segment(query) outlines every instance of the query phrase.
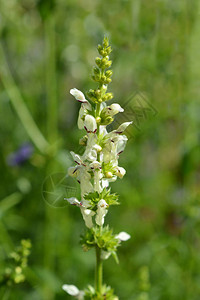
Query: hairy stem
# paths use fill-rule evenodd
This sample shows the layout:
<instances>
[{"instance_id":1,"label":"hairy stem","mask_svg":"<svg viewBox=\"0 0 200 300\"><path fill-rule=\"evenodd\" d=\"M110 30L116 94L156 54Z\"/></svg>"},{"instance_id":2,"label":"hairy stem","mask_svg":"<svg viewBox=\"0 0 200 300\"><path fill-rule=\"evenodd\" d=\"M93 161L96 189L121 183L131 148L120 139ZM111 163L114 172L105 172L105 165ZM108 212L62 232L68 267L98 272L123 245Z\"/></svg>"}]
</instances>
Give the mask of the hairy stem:
<instances>
[{"instance_id":1,"label":"hairy stem","mask_svg":"<svg viewBox=\"0 0 200 300\"><path fill-rule=\"evenodd\" d=\"M103 263L101 257L101 250L97 245L96 248L96 264L95 281L95 285L96 291L100 293L101 294L102 287L103 275Z\"/></svg>"}]
</instances>

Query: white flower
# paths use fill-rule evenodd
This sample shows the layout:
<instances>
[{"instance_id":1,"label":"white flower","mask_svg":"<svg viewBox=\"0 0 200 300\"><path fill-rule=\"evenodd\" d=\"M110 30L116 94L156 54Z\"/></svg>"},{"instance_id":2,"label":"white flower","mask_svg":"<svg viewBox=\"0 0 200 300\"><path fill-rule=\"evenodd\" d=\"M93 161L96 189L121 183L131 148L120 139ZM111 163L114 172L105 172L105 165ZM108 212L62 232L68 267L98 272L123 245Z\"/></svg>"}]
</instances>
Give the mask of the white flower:
<instances>
[{"instance_id":1,"label":"white flower","mask_svg":"<svg viewBox=\"0 0 200 300\"><path fill-rule=\"evenodd\" d=\"M83 162L83 161L80 156L72 151L70 151L71 156L72 155L74 162L78 164L79 165L85 165Z\"/></svg>"},{"instance_id":2,"label":"white flower","mask_svg":"<svg viewBox=\"0 0 200 300\"><path fill-rule=\"evenodd\" d=\"M97 150L95 146L97 141L97 137L96 134L91 133L87 133L87 139L88 137L87 144L84 154L82 155L82 159L85 160L93 161L97 159Z\"/></svg>"},{"instance_id":3,"label":"white flower","mask_svg":"<svg viewBox=\"0 0 200 300\"><path fill-rule=\"evenodd\" d=\"M82 215L86 225L86 227L91 228L93 227L92 217L95 215L95 212L89 209L86 209L82 207L80 207Z\"/></svg>"},{"instance_id":4,"label":"white flower","mask_svg":"<svg viewBox=\"0 0 200 300\"><path fill-rule=\"evenodd\" d=\"M91 192L93 192L93 186L91 182L90 183L91 176L87 171L86 167L82 166L79 167L79 172L77 178L78 182L80 183L81 191L81 196L83 200L84 194Z\"/></svg>"},{"instance_id":5,"label":"white flower","mask_svg":"<svg viewBox=\"0 0 200 300\"><path fill-rule=\"evenodd\" d=\"M133 123L132 121L130 122L125 122L120 125L115 131L114 129L114 132L119 134L123 133L128 126Z\"/></svg>"},{"instance_id":6,"label":"white flower","mask_svg":"<svg viewBox=\"0 0 200 300\"><path fill-rule=\"evenodd\" d=\"M96 121L94 117L90 115L86 115L85 118L84 123L84 127L88 133L95 133L97 129L97 125Z\"/></svg>"},{"instance_id":7,"label":"white flower","mask_svg":"<svg viewBox=\"0 0 200 300\"><path fill-rule=\"evenodd\" d=\"M115 173L120 179L122 179L126 172L126 170L122 167L118 167L117 165Z\"/></svg>"},{"instance_id":8,"label":"white flower","mask_svg":"<svg viewBox=\"0 0 200 300\"><path fill-rule=\"evenodd\" d=\"M90 163L89 167L92 169L100 169L101 167L101 163L97 161L92 161L94 162Z\"/></svg>"},{"instance_id":9,"label":"white flower","mask_svg":"<svg viewBox=\"0 0 200 300\"><path fill-rule=\"evenodd\" d=\"M80 292L78 288L76 286L72 285L70 285L64 284L62 287L62 289L68 293L69 295L74 296L78 296L79 292Z\"/></svg>"},{"instance_id":10,"label":"white flower","mask_svg":"<svg viewBox=\"0 0 200 300\"><path fill-rule=\"evenodd\" d=\"M79 90L75 88L74 88L70 90L70 94L72 94L75 98L77 100L80 102L81 102L81 107L79 111L78 123L78 127L79 129L83 129L84 127L84 123L83 118L85 114L86 116L87 110L91 110L91 105L85 98L84 94Z\"/></svg>"},{"instance_id":11,"label":"white flower","mask_svg":"<svg viewBox=\"0 0 200 300\"><path fill-rule=\"evenodd\" d=\"M64 198L64 200L67 200L71 205L75 205L82 206L81 202L76 198L74 197L70 197L72 198Z\"/></svg>"},{"instance_id":12,"label":"white flower","mask_svg":"<svg viewBox=\"0 0 200 300\"><path fill-rule=\"evenodd\" d=\"M77 100L82 103L88 103L88 102L85 98L84 94L79 90L75 88L71 89L70 90L70 94L74 96L76 100Z\"/></svg>"},{"instance_id":13,"label":"white flower","mask_svg":"<svg viewBox=\"0 0 200 300\"><path fill-rule=\"evenodd\" d=\"M119 104L115 103L111 104L111 105L106 107L107 113L111 116L113 116L120 112L123 112L124 110Z\"/></svg>"},{"instance_id":14,"label":"white flower","mask_svg":"<svg viewBox=\"0 0 200 300\"><path fill-rule=\"evenodd\" d=\"M84 291L79 290L76 286L72 285L63 284L65 285L62 286L62 289L70 295L75 297L79 300L83 300L84 298L84 293L85 295Z\"/></svg>"},{"instance_id":15,"label":"white flower","mask_svg":"<svg viewBox=\"0 0 200 300\"><path fill-rule=\"evenodd\" d=\"M77 175L77 168L78 170L77 166L75 167L69 167L68 170L68 175L72 177L76 177Z\"/></svg>"},{"instance_id":16,"label":"white flower","mask_svg":"<svg viewBox=\"0 0 200 300\"><path fill-rule=\"evenodd\" d=\"M83 129L84 127L84 123L83 119L84 115L88 112L87 111L83 105L81 105L81 107L79 111L78 122L77 121L78 127L79 129Z\"/></svg>"},{"instance_id":17,"label":"white flower","mask_svg":"<svg viewBox=\"0 0 200 300\"><path fill-rule=\"evenodd\" d=\"M108 205L104 199L101 199L98 204L97 207L98 207L97 209L97 213L95 219L96 223L100 226L103 226L104 222L104 218L107 213L107 209Z\"/></svg>"},{"instance_id":18,"label":"white flower","mask_svg":"<svg viewBox=\"0 0 200 300\"><path fill-rule=\"evenodd\" d=\"M120 232L119 234L114 237L120 241L126 241L130 239L131 237L128 233L124 232Z\"/></svg>"}]
</instances>

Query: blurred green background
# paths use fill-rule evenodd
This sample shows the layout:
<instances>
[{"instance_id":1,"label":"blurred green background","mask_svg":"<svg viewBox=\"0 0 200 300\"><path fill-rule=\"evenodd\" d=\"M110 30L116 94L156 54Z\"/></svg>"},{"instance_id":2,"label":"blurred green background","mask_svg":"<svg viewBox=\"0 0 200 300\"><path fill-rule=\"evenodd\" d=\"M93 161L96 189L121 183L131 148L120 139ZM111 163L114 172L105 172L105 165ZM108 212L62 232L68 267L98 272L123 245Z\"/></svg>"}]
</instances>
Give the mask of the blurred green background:
<instances>
[{"instance_id":1,"label":"blurred green background","mask_svg":"<svg viewBox=\"0 0 200 300\"><path fill-rule=\"evenodd\" d=\"M185 1L155 0L151 1L137 0L84 1L78 0L0 0L0 32L1 36L0 59L0 146L1 177L0 186L0 273L6 268L6 257L19 244L21 239L28 238L32 240L32 249L26 274L26 281L10 289L7 299L42 300L71 299L61 288L63 283L74 284L81 289L93 283L95 256L93 252L83 253L79 243L79 236L84 230L84 224L78 208L67 206L58 208L47 204L42 197L43 182L53 173L67 173L67 168L73 164L69 152L79 150L78 141L84 132L79 132L76 124L79 105L68 92L75 87L85 92L95 84L89 79L97 52L96 47L105 35L109 36L113 50L112 55L114 76L109 90L115 94L114 102L125 103L125 116L135 121L128 133L130 140L120 159L120 165L127 169L127 173L123 180L118 180L113 186L113 191L119 192L121 205L110 210L106 220L116 232L127 231L133 237L119 248L119 265L111 258L104 263L104 281L115 289L115 293L123 300L158 300L200 300L200 213L199 198L200 190L199 107L200 93L200 0ZM22 147L28 143L29 147L27 158L23 163ZM141 93L148 101L141 99Z\"/></svg>"}]
</instances>

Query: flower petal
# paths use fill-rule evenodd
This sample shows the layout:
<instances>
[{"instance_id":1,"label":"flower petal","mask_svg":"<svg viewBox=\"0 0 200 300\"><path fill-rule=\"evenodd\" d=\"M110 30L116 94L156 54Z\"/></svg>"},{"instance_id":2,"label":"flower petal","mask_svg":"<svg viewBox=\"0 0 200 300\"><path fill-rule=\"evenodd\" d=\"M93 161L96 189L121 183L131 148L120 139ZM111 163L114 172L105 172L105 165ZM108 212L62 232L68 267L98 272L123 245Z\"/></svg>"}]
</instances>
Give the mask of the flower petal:
<instances>
[{"instance_id":1,"label":"flower petal","mask_svg":"<svg viewBox=\"0 0 200 300\"><path fill-rule=\"evenodd\" d=\"M97 207L97 212L95 220L98 225L101 226L104 224L104 218L108 211L106 208L108 207L108 205L104 199L101 199L98 204L97 206L98 208Z\"/></svg>"},{"instance_id":2,"label":"flower petal","mask_svg":"<svg viewBox=\"0 0 200 300\"><path fill-rule=\"evenodd\" d=\"M79 90L75 88L71 89L70 90L70 94L74 96L76 100L77 100L82 103L88 103L88 102L85 98L84 94Z\"/></svg>"},{"instance_id":3,"label":"flower petal","mask_svg":"<svg viewBox=\"0 0 200 300\"><path fill-rule=\"evenodd\" d=\"M119 104L115 103L111 104L110 106L106 107L107 111L110 116L113 116L120 112L123 112L124 110Z\"/></svg>"},{"instance_id":4,"label":"flower petal","mask_svg":"<svg viewBox=\"0 0 200 300\"><path fill-rule=\"evenodd\" d=\"M64 200L66 200L72 205L79 205L77 206L82 205L80 201L76 198L74 197L70 197L72 198L64 198Z\"/></svg>"},{"instance_id":5,"label":"flower petal","mask_svg":"<svg viewBox=\"0 0 200 300\"><path fill-rule=\"evenodd\" d=\"M124 232L120 232L119 234L114 237L118 239L121 241L126 241L130 239L131 237L128 233Z\"/></svg>"},{"instance_id":6,"label":"flower petal","mask_svg":"<svg viewBox=\"0 0 200 300\"><path fill-rule=\"evenodd\" d=\"M92 216L94 216L95 212L89 209L81 208L81 212L86 225L88 228L92 228L93 227Z\"/></svg>"},{"instance_id":7,"label":"flower petal","mask_svg":"<svg viewBox=\"0 0 200 300\"><path fill-rule=\"evenodd\" d=\"M70 295L73 296L78 296L80 291L79 290L75 285L70 285L64 284L62 287L62 289Z\"/></svg>"},{"instance_id":8,"label":"flower petal","mask_svg":"<svg viewBox=\"0 0 200 300\"><path fill-rule=\"evenodd\" d=\"M120 125L115 131L114 129L114 132L119 134L123 133L128 126L133 123L132 121L130 122L125 122Z\"/></svg>"},{"instance_id":9,"label":"flower petal","mask_svg":"<svg viewBox=\"0 0 200 300\"><path fill-rule=\"evenodd\" d=\"M94 117L90 115L86 115L85 118L84 123L84 127L88 133L95 133L97 129L97 126L96 121Z\"/></svg>"}]
</instances>

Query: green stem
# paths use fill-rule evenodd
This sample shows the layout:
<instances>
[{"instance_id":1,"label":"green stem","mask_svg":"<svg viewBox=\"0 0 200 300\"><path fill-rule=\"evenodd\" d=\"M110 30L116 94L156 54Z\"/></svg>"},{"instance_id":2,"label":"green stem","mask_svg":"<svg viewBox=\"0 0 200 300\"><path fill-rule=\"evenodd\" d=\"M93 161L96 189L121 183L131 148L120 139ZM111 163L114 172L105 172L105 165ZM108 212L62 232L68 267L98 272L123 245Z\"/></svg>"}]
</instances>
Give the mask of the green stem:
<instances>
[{"instance_id":1,"label":"green stem","mask_svg":"<svg viewBox=\"0 0 200 300\"><path fill-rule=\"evenodd\" d=\"M50 15L45 19L44 27L45 41L45 49L46 69L45 67L46 75L46 83L47 105L47 124L46 124L48 139L52 146L50 154L52 158L48 162L46 166L46 175L48 176L55 172L55 168L56 164L55 160L53 159L56 155L58 148L57 142L58 138L58 116L57 91L56 68L56 54L55 31L55 16L52 10ZM57 215L56 210L46 205L45 214L44 243L44 265L46 269L50 269L53 273L55 270L55 247L49 247L49 245L55 245L55 236L54 232L55 224ZM55 299L55 294L52 289L48 284L45 284L43 291L43 299L51 300Z\"/></svg>"},{"instance_id":2,"label":"green stem","mask_svg":"<svg viewBox=\"0 0 200 300\"><path fill-rule=\"evenodd\" d=\"M12 75L10 71L4 51L3 47L0 47L0 57L2 58L1 69L1 78L4 85L5 89L14 108L21 122L32 141L35 145L40 151L41 153L45 154L49 145L48 143L37 126L30 113L24 101L19 89L16 84Z\"/></svg>"},{"instance_id":3,"label":"green stem","mask_svg":"<svg viewBox=\"0 0 200 300\"><path fill-rule=\"evenodd\" d=\"M102 285L103 277L103 265L101 257L101 250L97 245L96 247L96 264L95 281L95 285L96 291L100 293L101 296Z\"/></svg>"},{"instance_id":4,"label":"green stem","mask_svg":"<svg viewBox=\"0 0 200 300\"><path fill-rule=\"evenodd\" d=\"M48 101L47 110L47 126L48 138L51 143L56 142L57 138L58 120L57 113L58 109L57 104L57 95L56 72L56 55L55 32L55 18L53 14L53 13L46 19L45 24L45 41L46 63L46 81L47 103Z\"/></svg>"}]
</instances>

